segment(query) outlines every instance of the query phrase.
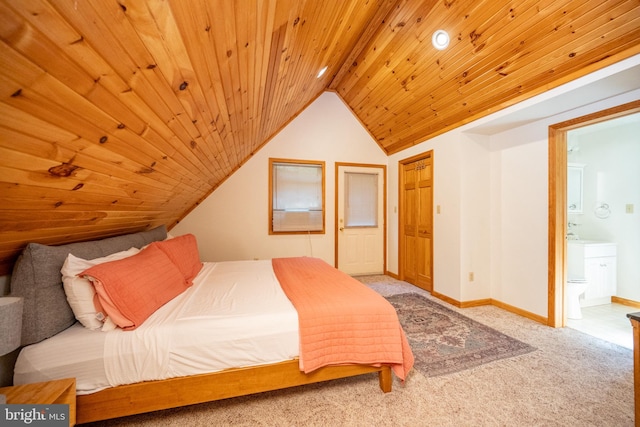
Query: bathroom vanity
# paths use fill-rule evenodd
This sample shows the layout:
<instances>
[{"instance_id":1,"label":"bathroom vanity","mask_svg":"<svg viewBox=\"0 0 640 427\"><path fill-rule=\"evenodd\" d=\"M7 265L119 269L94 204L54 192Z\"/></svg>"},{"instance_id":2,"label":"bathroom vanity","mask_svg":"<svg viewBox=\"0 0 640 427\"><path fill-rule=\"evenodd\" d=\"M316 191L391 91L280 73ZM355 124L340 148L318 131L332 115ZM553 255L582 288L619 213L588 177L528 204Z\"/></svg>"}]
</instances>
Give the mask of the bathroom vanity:
<instances>
[{"instance_id":1,"label":"bathroom vanity","mask_svg":"<svg viewBox=\"0 0 640 427\"><path fill-rule=\"evenodd\" d=\"M583 297L580 301L580 306L585 307L611 303L611 297L616 295L617 287L616 271L617 267L617 249L615 243L592 240L568 240L567 247L568 278L585 278L588 284Z\"/></svg>"}]
</instances>

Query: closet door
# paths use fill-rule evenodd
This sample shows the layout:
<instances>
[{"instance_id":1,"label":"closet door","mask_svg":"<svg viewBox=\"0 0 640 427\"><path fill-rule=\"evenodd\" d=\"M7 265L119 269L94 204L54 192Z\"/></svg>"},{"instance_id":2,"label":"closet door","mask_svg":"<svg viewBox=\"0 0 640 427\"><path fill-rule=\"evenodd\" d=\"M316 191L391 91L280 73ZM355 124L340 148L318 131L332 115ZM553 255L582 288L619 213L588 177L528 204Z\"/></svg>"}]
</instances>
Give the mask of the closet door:
<instances>
[{"instance_id":1,"label":"closet door","mask_svg":"<svg viewBox=\"0 0 640 427\"><path fill-rule=\"evenodd\" d=\"M432 199L433 190L432 185L432 167L431 156L416 165L417 173L417 214L416 259L417 281L416 285L429 291L433 290L432 267L432 220L433 216Z\"/></svg>"},{"instance_id":2,"label":"closet door","mask_svg":"<svg viewBox=\"0 0 640 427\"><path fill-rule=\"evenodd\" d=\"M403 180L401 200L402 212L401 225L402 229L400 235L402 236L401 247L401 257L400 259L402 267L401 278L406 281L413 284L417 284L416 237L417 237L417 184L416 163L410 163L403 166Z\"/></svg>"},{"instance_id":3,"label":"closet door","mask_svg":"<svg viewBox=\"0 0 640 427\"><path fill-rule=\"evenodd\" d=\"M401 278L406 281L429 291L433 289L432 241L433 223L433 197L432 160L431 151L417 158L408 160L401 164L401 185L400 204L401 208L400 227L400 254Z\"/></svg>"}]
</instances>

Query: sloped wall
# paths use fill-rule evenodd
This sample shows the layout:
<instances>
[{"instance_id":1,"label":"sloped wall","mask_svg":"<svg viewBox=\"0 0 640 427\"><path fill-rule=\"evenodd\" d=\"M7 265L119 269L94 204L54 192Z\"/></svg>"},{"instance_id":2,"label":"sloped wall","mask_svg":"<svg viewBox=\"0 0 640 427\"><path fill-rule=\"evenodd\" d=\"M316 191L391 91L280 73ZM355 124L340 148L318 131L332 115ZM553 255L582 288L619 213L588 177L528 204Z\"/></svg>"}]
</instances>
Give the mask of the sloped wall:
<instances>
[{"instance_id":1,"label":"sloped wall","mask_svg":"<svg viewBox=\"0 0 640 427\"><path fill-rule=\"evenodd\" d=\"M352 162L387 165L387 157L335 93L327 91L314 102L225 182L197 208L171 230L171 234L193 233L197 238L202 259L208 261L215 261L294 256L318 256L333 266L335 230L334 217L335 195L335 162ZM292 235L276 236L268 234L268 161L269 157L302 160L325 160L325 189L326 233L322 235Z\"/></svg>"}]
</instances>

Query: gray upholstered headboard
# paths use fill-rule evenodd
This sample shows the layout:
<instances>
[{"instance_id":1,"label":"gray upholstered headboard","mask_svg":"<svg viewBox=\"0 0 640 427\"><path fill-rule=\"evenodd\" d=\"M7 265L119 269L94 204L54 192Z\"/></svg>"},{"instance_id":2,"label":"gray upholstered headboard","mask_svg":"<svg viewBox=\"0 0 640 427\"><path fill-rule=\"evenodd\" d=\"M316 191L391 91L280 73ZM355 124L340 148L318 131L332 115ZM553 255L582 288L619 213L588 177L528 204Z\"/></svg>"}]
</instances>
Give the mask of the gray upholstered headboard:
<instances>
[{"instance_id":1,"label":"gray upholstered headboard","mask_svg":"<svg viewBox=\"0 0 640 427\"><path fill-rule=\"evenodd\" d=\"M10 295L24 298L23 313L23 323L21 341L22 346L41 341L58 333L72 325L75 321L74 315L66 299L62 282L61 269L69 253L81 258L92 259L105 256L134 247L139 248L154 241L164 240L167 235L166 226L161 226L151 230L93 241L56 246L49 246L36 243L29 243L16 262L11 278Z\"/></svg>"}]
</instances>

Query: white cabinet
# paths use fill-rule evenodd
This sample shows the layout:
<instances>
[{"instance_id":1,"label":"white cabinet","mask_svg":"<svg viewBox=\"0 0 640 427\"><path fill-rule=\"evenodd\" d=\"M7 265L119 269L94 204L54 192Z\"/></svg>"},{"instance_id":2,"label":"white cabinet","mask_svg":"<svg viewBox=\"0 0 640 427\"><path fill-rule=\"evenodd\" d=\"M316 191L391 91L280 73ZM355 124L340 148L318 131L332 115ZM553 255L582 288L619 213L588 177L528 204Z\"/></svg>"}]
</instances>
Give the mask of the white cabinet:
<instances>
[{"instance_id":1,"label":"white cabinet","mask_svg":"<svg viewBox=\"0 0 640 427\"><path fill-rule=\"evenodd\" d=\"M611 303L611 296L616 295L617 286L616 281L616 272L617 268L616 261L616 245L613 243L593 241L569 241L567 258L568 264L568 278L585 278L587 282L587 287L580 301L582 307Z\"/></svg>"}]
</instances>

